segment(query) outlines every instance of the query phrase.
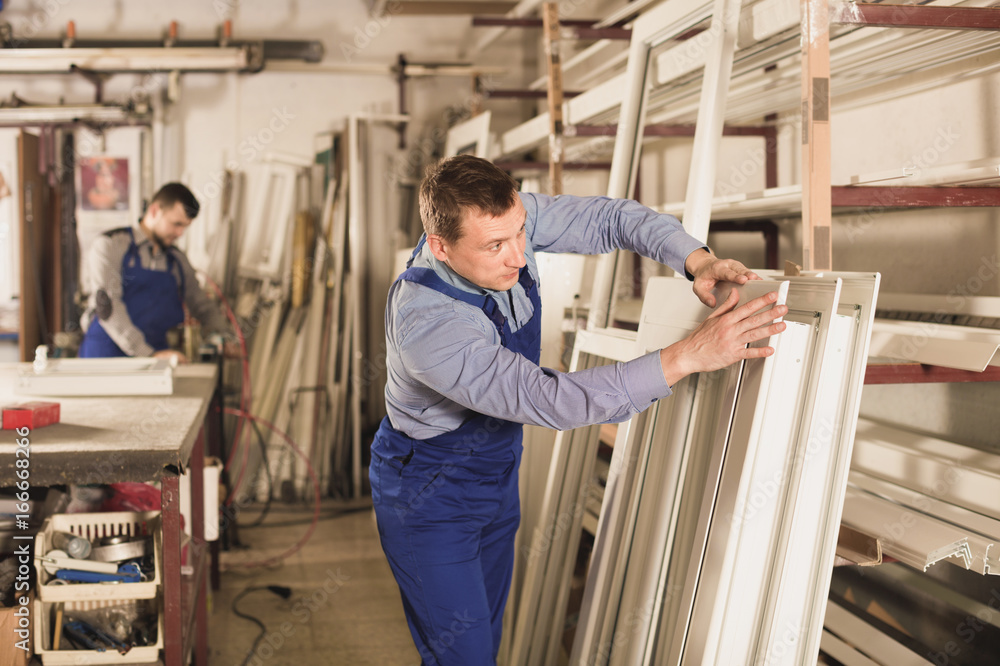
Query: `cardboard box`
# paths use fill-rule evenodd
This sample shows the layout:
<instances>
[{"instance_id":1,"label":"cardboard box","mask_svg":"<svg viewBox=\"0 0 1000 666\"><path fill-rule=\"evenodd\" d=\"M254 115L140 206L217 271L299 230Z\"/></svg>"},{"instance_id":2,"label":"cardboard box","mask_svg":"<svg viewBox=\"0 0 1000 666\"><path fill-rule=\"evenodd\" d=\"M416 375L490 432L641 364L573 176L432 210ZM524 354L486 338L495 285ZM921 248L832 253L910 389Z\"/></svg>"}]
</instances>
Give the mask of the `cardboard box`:
<instances>
[{"instance_id":1,"label":"cardboard box","mask_svg":"<svg viewBox=\"0 0 1000 666\"><path fill-rule=\"evenodd\" d=\"M12 607L0 607L0 638L0 664L7 666L27 666L33 653L31 636L34 632L34 627L38 619L35 615L34 605L29 599L29 605L25 607L16 604ZM29 609L29 639L25 640L15 632L19 627L19 617L15 614L22 608ZM27 651L20 648L18 644L29 647ZM25 593L31 600L34 595Z\"/></svg>"}]
</instances>

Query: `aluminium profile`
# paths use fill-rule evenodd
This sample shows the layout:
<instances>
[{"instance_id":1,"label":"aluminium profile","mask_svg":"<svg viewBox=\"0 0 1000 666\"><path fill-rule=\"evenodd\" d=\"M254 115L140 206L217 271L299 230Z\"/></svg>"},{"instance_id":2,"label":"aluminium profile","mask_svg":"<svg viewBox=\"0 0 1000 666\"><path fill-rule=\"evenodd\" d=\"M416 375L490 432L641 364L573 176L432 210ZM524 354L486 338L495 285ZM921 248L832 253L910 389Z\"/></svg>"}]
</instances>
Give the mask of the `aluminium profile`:
<instances>
[{"instance_id":1,"label":"aluminium profile","mask_svg":"<svg viewBox=\"0 0 1000 666\"><path fill-rule=\"evenodd\" d=\"M850 527L879 539L883 553L921 571L926 571L930 566L948 558L955 558L966 569L971 568L973 558L967 532L854 487L849 487L845 498L842 522Z\"/></svg>"},{"instance_id":2,"label":"aluminium profile","mask_svg":"<svg viewBox=\"0 0 1000 666\"><path fill-rule=\"evenodd\" d=\"M1000 575L1000 549L997 544L1000 540L1000 521L938 499L931 495L911 490L893 483L878 479L857 471L852 471L849 478L850 485L860 491L883 498L900 506L909 511L906 520L910 523L910 515L915 513L928 516L943 523L953 526L965 534L970 548L970 561L967 567L983 575L991 574Z\"/></svg>"}]
</instances>

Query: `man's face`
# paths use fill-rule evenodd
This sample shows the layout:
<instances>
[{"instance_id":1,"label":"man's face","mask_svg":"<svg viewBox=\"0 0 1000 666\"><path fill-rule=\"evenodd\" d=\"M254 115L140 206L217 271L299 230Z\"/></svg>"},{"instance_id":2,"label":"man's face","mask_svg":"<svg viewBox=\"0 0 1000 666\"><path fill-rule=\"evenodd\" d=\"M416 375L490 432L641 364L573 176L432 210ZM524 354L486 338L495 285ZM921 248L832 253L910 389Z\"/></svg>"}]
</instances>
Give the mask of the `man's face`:
<instances>
[{"instance_id":1,"label":"man's face","mask_svg":"<svg viewBox=\"0 0 1000 666\"><path fill-rule=\"evenodd\" d=\"M181 202L176 202L171 208L163 208L157 203L151 204L145 221L149 232L155 241L165 247L173 245L183 234L192 221L187 215Z\"/></svg>"},{"instance_id":2,"label":"man's face","mask_svg":"<svg viewBox=\"0 0 1000 666\"><path fill-rule=\"evenodd\" d=\"M456 243L449 243L436 236L429 236L428 241L434 255L463 277L481 288L502 291L510 289L518 282L520 268L525 265L525 227L526 211L518 197L514 206L501 216L493 217L477 211L467 211L463 217L462 224L463 235Z\"/></svg>"}]
</instances>

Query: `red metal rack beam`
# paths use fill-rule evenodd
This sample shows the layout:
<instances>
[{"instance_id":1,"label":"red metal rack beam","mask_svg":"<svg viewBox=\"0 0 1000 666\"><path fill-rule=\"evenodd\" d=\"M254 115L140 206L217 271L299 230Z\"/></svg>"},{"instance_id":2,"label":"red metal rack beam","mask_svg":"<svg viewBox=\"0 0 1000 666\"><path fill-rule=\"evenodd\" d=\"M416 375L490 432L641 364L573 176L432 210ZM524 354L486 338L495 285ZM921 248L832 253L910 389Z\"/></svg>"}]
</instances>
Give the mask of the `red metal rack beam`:
<instances>
[{"instance_id":1,"label":"red metal rack beam","mask_svg":"<svg viewBox=\"0 0 1000 666\"><path fill-rule=\"evenodd\" d=\"M942 207L1000 207L1000 187L939 187L935 186L919 187L863 186L833 186L832 191L832 206L837 207L876 207L899 208Z\"/></svg>"},{"instance_id":2,"label":"red metal rack beam","mask_svg":"<svg viewBox=\"0 0 1000 666\"><path fill-rule=\"evenodd\" d=\"M631 30L619 27L595 27L597 20L559 20L559 26L570 30L577 39L588 40L611 39L621 39L626 40L631 38ZM472 19L472 27L504 27L527 28L543 28L543 22L540 18L520 18L477 16Z\"/></svg>"},{"instance_id":3,"label":"red metal rack beam","mask_svg":"<svg viewBox=\"0 0 1000 666\"><path fill-rule=\"evenodd\" d=\"M866 369L864 384L893 384L938 383L987 382L1000 381L1000 367L994 366L988 366L984 372L976 372L939 366L934 366L915 363L869 363Z\"/></svg>"},{"instance_id":4,"label":"red metal rack beam","mask_svg":"<svg viewBox=\"0 0 1000 666\"><path fill-rule=\"evenodd\" d=\"M495 89L491 90L484 90L481 95L485 98L490 98L525 99L547 99L547 90L517 89ZM563 97L568 98L580 95L581 91L563 91Z\"/></svg>"},{"instance_id":5,"label":"red metal rack beam","mask_svg":"<svg viewBox=\"0 0 1000 666\"><path fill-rule=\"evenodd\" d=\"M543 28L543 20L539 18L490 17L486 16L473 16L472 21L473 27L508 27L531 28ZM573 20L561 19L559 22L560 27L593 27L598 21L583 19Z\"/></svg>"},{"instance_id":6,"label":"red metal rack beam","mask_svg":"<svg viewBox=\"0 0 1000 666\"><path fill-rule=\"evenodd\" d=\"M1000 30L1000 9L994 8L956 7L917 5L898 5L857 3L850 6L851 10L834 19L836 23L879 27L965 29L970 30Z\"/></svg>"},{"instance_id":7,"label":"red metal rack beam","mask_svg":"<svg viewBox=\"0 0 1000 666\"><path fill-rule=\"evenodd\" d=\"M657 125L645 125L644 130L644 136L677 137L694 137L695 125L677 125L659 124ZM609 125L574 125L566 127L567 135L572 135L580 137L593 136L614 136L617 131L617 124ZM769 127L728 126L723 128L723 135L728 136L768 136Z\"/></svg>"},{"instance_id":8,"label":"red metal rack beam","mask_svg":"<svg viewBox=\"0 0 1000 666\"><path fill-rule=\"evenodd\" d=\"M507 161L495 162L496 166L505 171L524 170L548 170L549 166L549 162L521 160L519 161ZM564 162L562 166L564 170L609 170L611 166L610 162Z\"/></svg>"}]
</instances>

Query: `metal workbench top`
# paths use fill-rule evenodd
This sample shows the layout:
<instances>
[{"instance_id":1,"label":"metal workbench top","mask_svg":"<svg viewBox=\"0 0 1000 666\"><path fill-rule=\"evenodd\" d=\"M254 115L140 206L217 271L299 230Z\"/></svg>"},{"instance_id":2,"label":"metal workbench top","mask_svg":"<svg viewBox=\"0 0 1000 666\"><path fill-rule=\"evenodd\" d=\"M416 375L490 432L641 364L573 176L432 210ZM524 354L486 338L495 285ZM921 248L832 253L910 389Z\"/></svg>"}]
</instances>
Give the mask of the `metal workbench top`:
<instances>
[{"instance_id":1,"label":"metal workbench top","mask_svg":"<svg viewBox=\"0 0 1000 666\"><path fill-rule=\"evenodd\" d=\"M149 482L159 479L165 467L172 466L184 471L205 416L216 384L217 366L209 364L182 365L174 370L174 394L167 396L78 397L53 397L14 395L13 390L18 364L0 364L0 406L41 399L59 402L61 411L60 423L33 430L30 434L29 479L31 486L102 483L129 481ZM0 487L11 487L17 479L15 475L16 431L0 429Z\"/></svg>"}]
</instances>

